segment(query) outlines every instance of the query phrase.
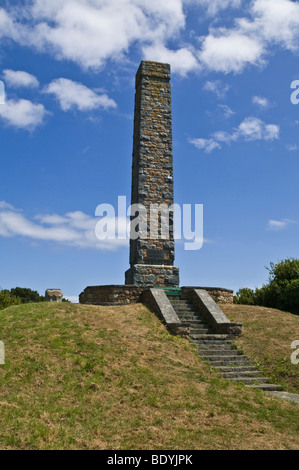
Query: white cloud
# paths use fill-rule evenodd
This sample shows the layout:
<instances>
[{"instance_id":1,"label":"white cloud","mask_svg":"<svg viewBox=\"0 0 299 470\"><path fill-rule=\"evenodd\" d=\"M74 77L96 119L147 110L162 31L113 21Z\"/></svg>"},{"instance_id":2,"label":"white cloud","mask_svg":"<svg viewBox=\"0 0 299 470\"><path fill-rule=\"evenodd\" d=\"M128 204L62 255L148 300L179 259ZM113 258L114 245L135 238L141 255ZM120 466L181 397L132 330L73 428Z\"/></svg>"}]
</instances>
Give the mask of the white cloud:
<instances>
[{"instance_id":1,"label":"white cloud","mask_svg":"<svg viewBox=\"0 0 299 470\"><path fill-rule=\"evenodd\" d=\"M265 65L267 56L274 46L278 46L296 53L299 49L299 3L291 0L253 0L249 5L249 14L251 18L244 17L235 19L235 23L232 28L217 27L211 28L209 34L205 37L201 38L202 48L199 54L199 58L202 64L210 70L225 73L241 73L248 65L257 66Z\"/></svg>"},{"instance_id":2,"label":"white cloud","mask_svg":"<svg viewBox=\"0 0 299 470\"><path fill-rule=\"evenodd\" d=\"M218 107L222 110L225 117L228 118L235 114L234 110L233 112L232 109L227 105L218 105Z\"/></svg>"},{"instance_id":3,"label":"white cloud","mask_svg":"<svg viewBox=\"0 0 299 470\"><path fill-rule=\"evenodd\" d=\"M31 218L25 216L23 213L4 201L0 202L0 236L5 237L15 237L20 236L33 240L50 242L65 246L71 246L81 248L87 248L99 250L115 250L123 246L128 246L128 240L119 239L111 240L97 240L95 233L95 228L99 218L92 217L80 211L70 212L62 216L54 214L37 215ZM121 218L117 220L120 228L119 235L123 238L126 233L129 220L125 218Z\"/></svg>"},{"instance_id":4,"label":"white cloud","mask_svg":"<svg viewBox=\"0 0 299 470\"><path fill-rule=\"evenodd\" d=\"M275 220L270 219L268 222L267 230L274 231L284 230L285 229L291 224L297 223L298 222L289 219Z\"/></svg>"},{"instance_id":5,"label":"white cloud","mask_svg":"<svg viewBox=\"0 0 299 470\"><path fill-rule=\"evenodd\" d=\"M64 298L72 303L79 303L79 297L77 296L66 296L68 295L64 296Z\"/></svg>"},{"instance_id":6,"label":"white cloud","mask_svg":"<svg viewBox=\"0 0 299 470\"><path fill-rule=\"evenodd\" d=\"M236 131L232 135L232 140L238 140L239 138L243 138L246 140L274 140L279 138L279 126L272 124L265 124L264 122L257 118L252 117L248 117L241 123Z\"/></svg>"},{"instance_id":7,"label":"white cloud","mask_svg":"<svg viewBox=\"0 0 299 470\"><path fill-rule=\"evenodd\" d=\"M247 117L241 122L239 126L230 133L223 131L214 132L209 139L205 139L201 138L197 139L192 139L189 141L199 149L203 149L205 152L209 153L216 149L221 149L223 143L228 144L242 140L245 141L256 141L260 140L269 141L278 139L280 130L279 126L274 124L267 124L255 117Z\"/></svg>"},{"instance_id":8,"label":"white cloud","mask_svg":"<svg viewBox=\"0 0 299 470\"><path fill-rule=\"evenodd\" d=\"M221 145L215 140L211 139L198 138L196 139L190 139L190 143L200 150L204 150L206 154L207 153L211 153L213 150L217 149L221 149Z\"/></svg>"},{"instance_id":9,"label":"white cloud","mask_svg":"<svg viewBox=\"0 0 299 470\"><path fill-rule=\"evenodd\" d=\"M250 25L251 29L255 29L256 34L258 34L268 42L276 42L285 48L293 51L298 50L299 45L298 41L299 29L299 4L297 1L285 0L254 0L252 8L252 13L254 17L254 22Z\"/></svg>"},{"instance_id":10,"label":"white cloud","mask_svg":"<svg viewBox=\"0 0 299 470\"><path fill-rule=\"evenodd\" d=\"M187 75L188 72L198 69L199 65L196 59L191 50L185 47L177 50L172 50L168 49L162 44L154 44L156 45L148 46L143 48L144 58L147 60L152 60L171 64L172 72L176 72L183 76Z\"/></svg>"},{"instance_id":11,"label":"white cloud","mask_svg":"<svg viewBox=\"0 0 299 470\"><path fill-rule=\"evenodd\" d=\"M246 66L251 64L260 65L264 63L263 56L265 51L262 43L257 38L248 36L240 31L234 30L229 30L222 28L211 32L207 37L203 38L201 50L199 54L199 61L204 67L211 71L222 72L226 74L231 72L238 73L242 72Z\"/></svg>"},{"instance_id":12,"label":"white cloud","mask_svg":"<svg viewBox=\"0 0 299 470\"><path fill-rule=\"evenodd\" d=\"M299 148L297 144L289 144L287 145L286 146L287 150L292 151L297 151Z\"/></svg>"},{"instance_id":13,"label":"white cloud","mask_svg":"<svg viewBox=\"0 0 299 470\"><path fill-rule=\"evenodd\" d=\"M254 96L252 99L253 104L254 104L263 109L266 109L270 107L270 102L267 98L259 96Z\"/></svg>"},{"instance_id":14,"label":"white cloud","mask_svg":"<svg viewBox=\"0 0 299 470\"><path fill-rule=\"evenodd\" d=\"M202 68L223 73L241 73L247 66L263 66L272 52L279 47L295 52L299 50L299 2L290 0L253 0L246 2L238 0L152 0L147 2L141 0L50 0L24 0L24 7L9 6L0 9L0 37L9 38L24 46L36 48L38 51L50 53L58 59L68 60L76 63L84 69L91 68L100 69L109 61L127 63L129 52L133 46L138 53L142 51L151 59L151 54L164 57L173 63L174 70L183 75L192 70L200 70L199 63ZM214 16L226 8L238 8L242 6L242 10L230 11L232 20L230 27L224 27L222 17L212 22L209 33L199 39L194 52L194 44L182 40L182 34L186 29L186 18L190 10L195 18L201 18L203 9L209 15ZM201 33L198 25L198 30L193 32L192 39ZM239 18L233 17L233 13L243 15Z\"/></svg>"},{"instance_id":15,"label":"white cloud","mask_svg":"<svg viewBox=\"0 0 299 470\"><path fill-rule=\"evenodd\" d=\"M216 80L214 81L207 81L204 86L203 89L210 92L214 93L219 99L224 99L227 94L228 90L229 92L230 87L229 85L224 83L220 80Z\"/></svg>"},{"instance_id":16,"label":"white cloud","mask_svg":"<svg viewBox=\"0 0 299 470\"><path fill-rule=\"evenodd\" d=\"M45 87L44 92L49 94L53 94L59 102L62 110L67 111L75 107L81 111L89 111L98 108L108 109L109 108L116 108L116 103L105 94L99 95L82 84L65 78L60 78L53 81Z\"/></svg>"},{"instance_id":17,"label":"white cloud","mask_svg":"<svg viewBox=\"0 0 299 470\"><path fill-rule=\"evenodd\" d=\"M15 210L13 206L4 201L0 201L0 210L7 209L11 210Z\"/></svg>"},{"instance_id":18,"label":"white cloud","mask_svg":"<svg viewBox=\"0 0 299 470\"><path fill-rule=\"evenodd\" d=\"M8 69L7 69L3 71L3 77L7 85L7 86L14 87L21 87L38 88L39 86L39 82L36 77L24 71L16 71Z\"/></svg>"},{"instance_id":19,"label":"white cloud","mask_svg":"<svg viewBox=\"0 0 299 470\"><path fill-rule=\"evenodd\" d=\"M38 126L42 124L45 116L47 112L42 104L36 104L28 100L22 99L16 100L10 99L12 100L6 100L4 104L0 106L0 118L8 125L17 128L32 131Z\"/></svg>"},{"instance_id":20,"label":"white cloud","mask_svg":"<svg viewBox=\"0 0 299 470\"><path fill-rule=\"evenodd\" d=\"M154 0L147 2L140 0L53 0L49 3L42 0L34 0L30 2L26 2L28 6L24 11L24 18L20 14L21 10L12 10L20 21L11 27L12 19L6 16L3 28L5 34L21 43L35 47L39 50L52 52L59 59L67 59L75 62L84 68L101 68L108 59L122 60L132 44L149 44L164 43L166 39L175 36L185 25L185 16L183 12L183 0L164 1ZM25 13L27 22L25 27ZM2 10L4 16L6 11Z\"/></svg>"}]
</instances>

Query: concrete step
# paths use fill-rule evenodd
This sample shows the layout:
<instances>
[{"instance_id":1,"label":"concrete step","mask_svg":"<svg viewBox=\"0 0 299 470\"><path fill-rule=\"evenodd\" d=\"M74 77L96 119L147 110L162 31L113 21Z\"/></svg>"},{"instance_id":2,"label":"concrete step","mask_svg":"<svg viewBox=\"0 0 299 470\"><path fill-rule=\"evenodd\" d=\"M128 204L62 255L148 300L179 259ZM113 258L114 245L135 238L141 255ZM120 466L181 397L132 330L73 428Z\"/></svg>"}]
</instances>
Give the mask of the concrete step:
<instances>
[{"instance_id":1,"label":"concrete step","mask_svg":"<svg viewBox=\"0 0 299 470\"><path fill-rule=\"evenodd\" d=\"M198 349L198 353L203 357L223 356L227 356L240 358L241 357L245 357L240 351L232 350L212 349Z\"/></svg>"},{"instance_id":2,"label":"concrete step","mask_svg":"<svg viewBox=\"0 0 299 470\"><path fill-rule=\"evenodd\" d=\"M197 337L202 335L200 334L206 333L210 330L208 329L210 328L206 327L203 326L198 328L199 331L197 332L190 332L190 335L189 335L192 340L196 340L199 338Z\"/></svg>"},{"instance_id":3,"label":"concrete step","mask_svg":"<svg viewBox=\"0 0 299 470\"><path fill-rule=\"evenodd\" d=\"M229 356L211 356L210 358L204 357L202 357L200 353L198 353L201 359L205 361L210 362L211 367L222 366L229 366L231 367L236 365L240 366L241 365L248 366L253 364L244 356L235 357Z\"/></svg>"},{"instance_id":4,"label":"concrete step","mask_svg":"<svg viewBox=\"0 0 299 470\"><path fill-rule=\"evenodd\" d=\"M252 385L246 385L250 388L254 388L259 390L268 391L281 391L282 389L282 387L278 385L274 384L272 384L266 383L268 384Z\"/></svg>"},{"instance_id":5,"label":"concrete step","mask_svg":"<svg viewBox=\"0 0 299 470\"><path fill-rule=\"evenodd\" d=\"M217 344L203 344L200 342L196 340L192 342L195 343L199 351L217 351L215 350L224 351L236 351L236 349L233 349L230 344L222 344L219 340L219 343Z\"/></svg>"},{"instance_id":6,"label":"concrete step","mask_svg":"<svg viewBox=\"0 0 299 470\"><path fill-rule=\"evenodd\" d=\"M265 385L269 382L267 378L255 377L239 377L237 378L232 378L228 379L231 380L235 382L240 382L246 385Z\"/></svg>"},{"instance_id":7,"label":"concrete step","mask_svg":"<svg viewBox=\"0 0 299 470\"><path fill-rule=\"evenodd\" d=\"M211 340L220 341L231 338L228 336L230 335L221 334L216 334L212 333L208 334L198 335L198 340Z\"/></svg>"},{"instance_id":8,"label":"concrete step","mask_svg":"<svg viewBox=\"0 0 299 470\"><path fill-rule=\"evenodd\" d=\"M190 305L180 305L176 304L178 305L173 305L173 308L178 311L197 311L197 310L194 306Z\"/></svg>"},{"instance_id":9,"label":"concrete step","mask_svg":"<svg viewBox=\"0 0 299 470\"><path fill-rule=\"evenodd\" d=\"M252 377L257 377L264 378L261 372L256 369L255 370L243 371L237 370L239 371L223 372L221 373L223 377L228 379L230 378L239 377L245 377L249 378Z\"/></svg>"},{"instance_id":10,"label":"concrete step","mask_svg":"<svg viewBox=\"0 0 299 470\"><path fill-rule=\"evenodd\" d=\"M246 365L241 366L237 365L238 366L215 366L215 370L216 369L223 374L226 373L232 372L236 374L249 372L253 372L257 371L256 366L252 365L251 367L250 365L244 366Z\"/></svg>"},{"instance_id":11,"label":"concrete step","mask_svg":"<svg viewBox=\"0 0 299 470\"><path fill-rule=\"evenodd\" d=\"M192 339L196 339L197 336L209 331L209 328L203 325L196 328L194 328L190 329L190 336Z\"/></svg>"},{"instance_id":12,"label":"concrete step","mask_svg":"<svg viewBox=\"0 0 299 470\"><path fill-rule=\"evenodd\" d=\"M199 322L188 322L188 325L190 329L191 330L199 328L202 326L206 327L209 326L205 323L201 321L197 321Z\"/></svg>"},{"instance_id":13,"label":"concrete step","mask_svg":"<svg viewBox=\"0 0 299 470\"><path fill-rule=\"evenodd\" d=\"M201 318L195 313L184 312L180 312L180 313L176 311L176 312L180 318L189 319L191 320L189 321L196 320L194 321L198 320L203 321L202 318Z\"/></svg>"},{"instance_id":14,"label":"concrete step","mask_svg":"<svg viewBox=\"0 0 299 470\"><path fill-rule=\"evenodd\" d=\"M202 340L197 340L197 344L204 347L207 346L207 347L222 346L226 346L232 348L233 342L229 340L221 340L203 339L205 340L200 339ZM192 329L191 330L192 332Z\"/></svg>"}]
</instances>

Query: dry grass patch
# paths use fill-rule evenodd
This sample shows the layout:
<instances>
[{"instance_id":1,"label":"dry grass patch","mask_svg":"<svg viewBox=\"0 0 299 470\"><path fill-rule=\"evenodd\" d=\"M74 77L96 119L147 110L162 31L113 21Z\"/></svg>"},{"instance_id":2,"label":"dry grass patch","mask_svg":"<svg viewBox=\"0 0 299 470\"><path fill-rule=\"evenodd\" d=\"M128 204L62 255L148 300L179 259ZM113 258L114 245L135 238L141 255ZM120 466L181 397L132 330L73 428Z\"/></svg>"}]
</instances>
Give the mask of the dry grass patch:
<instances>
[{"instance_id":1,"label":"dry grass patch","mask_svg":"<svg viewBox=\"0 0 299 470\"><path fill-rule=\"evenodd\" d=\"M193 346L185 339L171 336L155 316L141 304L119 307L100 307L65 304L32 304L13 307L0 312L0 337L6 344L6 365L0 367L0 448L29 449L252 449L299 449L298 436L299 408L295 405L275 399L264 394L223 380L196 356Z\"/></svg>"}]
</instances>

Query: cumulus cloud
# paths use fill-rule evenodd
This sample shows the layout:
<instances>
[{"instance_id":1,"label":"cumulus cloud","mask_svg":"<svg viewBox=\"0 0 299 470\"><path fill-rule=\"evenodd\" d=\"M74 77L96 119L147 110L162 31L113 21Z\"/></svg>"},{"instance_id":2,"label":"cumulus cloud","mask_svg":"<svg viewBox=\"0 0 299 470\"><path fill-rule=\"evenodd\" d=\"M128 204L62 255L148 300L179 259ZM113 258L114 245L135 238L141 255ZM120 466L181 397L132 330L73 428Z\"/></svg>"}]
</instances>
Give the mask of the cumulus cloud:
<instances>
[{"instance_id":1,"label":"cumulus cloud","mask_svg":"<svg viewBox=\"0 0 299 470\"><path fill-rule=\"evenodd\" d=\"M7 86L19 88L20 87L37 88L39 87L39 83L38 79L34 76L24 71L16 71L8 69L7 69L3 71L3 77L7 85Z\"/></svg>"},{"instance_id":2,"label":"cumulus cloud","mask_svg":"<svg viewBox=\"0 0 299 470\"><path fill-rule=\"evenodd\" d=\"M143 48L144 58L148 60L152 60L160 62L169 63L171 66L173 72L176 72L183 76L187 75L187 73L193 70L199 69L199 65L197 60L190 48L185 47L177 50L172 50L168 49L162 44L157 44L149 46Z\"/></svg>"},{"instance_id":3,"label":"cumulus cloud","mask_svg":"<svg viewBox=\"0 0 299 470\"><path fill-rule=\"evenodd\" d=\"M190 143L196 146L198 149L203 150L207 153L211 153L214 149L221 149L223 143L228 144L242 140L245 141L261 141L259 140L269 141L278 139L280 130L279 126L275 124L267 124L255 117L246 117L232 132L218 131L213 133L210 138L206 139L200 138L194 139L190 139Z\"/></svg>"},{"instance_id":4,"label":"cumulus cloud","mask_svg":"<svg viewBox=\"0 0 299 470\"><path fill-rule=\"evenodd\" d=\"M27 217L22 211L16 209L11 205L3 201L0 204L0 236L8 238L17 237L23 237L37 241L50 242L65 246L70 246L80 248L87 248L99 250L115 250L123 246L127 246L128 242L125 237L129 220L125 218L118 219L119 234L121 239L111 240L97 240L95 233L96 225L99 219L86 214L80 211L70 212L64 215L51 214L37 215L31 218Z\"/></svg>"},{"instance_id":5,"label":"cumulus cloud","mask_svg":"<svg viewBox=\"0 0 299 470\"><path fill-rule=\"evenodd\" d=\"M199 56L200 63L207 69L211 71L221 72L226 74L231 72L238 73L242 72L246 66L250 64L259 65L263 64L264 47L258 38L248 36L241 31L227 30L223 28L210 33L210 34L202 40L202 47Z\"/></svg>"},{"instance_id":6,"label":"cumulus cloud","mask_svg":"<svg viewBox=\"0 0 299 470\"><path fill-rule=\"evenodd\" d=\"M32 131L37 127L43 124L44 118L47 113L46 108L41 104L37 104L25 99L12 99L4 101L6 102L0 106L0 117L3 122L8 125L16 128L21 129Z\"/></svg>"},{"instance_id":7,"label":"cumulus cloud","mask_svg":"<svg viewBox=\"0 0 299 470\"><path fill-rule=\"evenodd\" d=\"M81 111L89 111L98 108L108 109L109 108L116 108L116 103L105 94L99 95L92 90L80 83L64 78L60 78L53 81L45 87L44 92L49 94L53 94L59 102L62 110L67 111L73 108L76 108Z\"/></svg>"},{"instance_id":8,"label":"cumulus cloud","mask_svg":"<svg viewBox=\"0 0 299 470\"><path fill-rule=\"evenodd\" d=\"M175 71L183 75L191 71L204 69L224 73L241 73L247 66L260 66L267 63L267 59L276 47L298 52L299 46L299 2L290 0L252 0L246 3L239 0L171 0L162 2L158 0L145 1L139 0L54 0L47 2L40 0L24 0L24 9L13 5L0 8L0 37L10 38L22 45L35 48L39 51L50 53L58 59L73 61L84 69L91 68L100 69L109 61L126 63L132 48L139 52L143 51L147 58L160 57L172 63ZM202 17L203 10L209 15L213 17L226 8L235 9L235 17L229 26L224 24L221 15L216 22L212 19L210 29L206 35L200 37L200 29L192 32L192 43L186 39L186 18L192 7L192 16Z\"/></svg>"},{"instance_id":9,"label":"cumulus cloud","mask_svg":"<svg viewBox=\"0 0 299 470\"><path fill-rule=\"evenodd\" d=\"M271 49L276 46L295 52L299 50L299 3L288 0L253 0L249 6L249 17L236 18L233 27L229 28L221 27L211 27L209 34L205 37L201 38L202 46L199 54L199 58L202 64L207 68L212 71L227 73L241 73L248 65L257 66L264 65Z\"/></svg>"},{"instance_id":10,"label":"cumulus cloud","mask_svg":"<svg viewBox=\"0 0 299 470\"><path fill-rule=\"evenodd\" d=\"M84 68L101 68L108 59L122 60L132 44L154 44L159 42L164 43L166 39L175 36L185 25L185 16L183 12L183 0L175 0L163 2L156 0L148 2L141 0L81 0L52 0L48 2L41 0L35 0L27 2L26 17L27 22L25 26L25 17L21 17L20 10L10 9L11 16L2 8L3 22L3 33L21 43L25 43L43 51L49 51L59 59L67 59L75 62ZM18 18L18 22L12 22L13 15Z\"/></svg>"}]
</instances>

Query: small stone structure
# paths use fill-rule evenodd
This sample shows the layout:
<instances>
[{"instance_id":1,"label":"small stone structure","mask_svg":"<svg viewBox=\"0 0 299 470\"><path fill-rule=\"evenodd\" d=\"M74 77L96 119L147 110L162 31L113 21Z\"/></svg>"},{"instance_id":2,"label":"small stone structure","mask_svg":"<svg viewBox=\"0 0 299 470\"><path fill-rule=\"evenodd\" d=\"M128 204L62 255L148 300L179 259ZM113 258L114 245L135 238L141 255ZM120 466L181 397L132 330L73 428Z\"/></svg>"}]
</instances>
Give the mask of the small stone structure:
<instances>
[{"instance_id":1,"label":"small stone structure","mask_svg":"<svg viewBox=\"0 0 299 470\"><path fill-rule=\"evenodd\" d=\"M59 289L47 289L45 293L45 298L47 302L62 302L63 298L63 294L61 290Z\"/></svg>"}]
</instances>

